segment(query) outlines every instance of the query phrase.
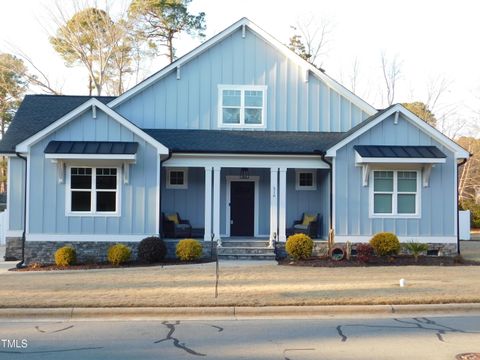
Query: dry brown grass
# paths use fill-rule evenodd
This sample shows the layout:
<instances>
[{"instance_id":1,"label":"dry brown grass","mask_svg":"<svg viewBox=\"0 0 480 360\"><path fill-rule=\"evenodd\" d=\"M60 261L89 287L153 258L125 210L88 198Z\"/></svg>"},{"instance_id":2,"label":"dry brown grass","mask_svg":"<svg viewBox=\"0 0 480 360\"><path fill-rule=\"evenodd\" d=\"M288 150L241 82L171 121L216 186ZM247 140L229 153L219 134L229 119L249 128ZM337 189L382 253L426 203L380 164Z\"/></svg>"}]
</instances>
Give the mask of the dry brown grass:
<instances>
[{"instance_id":1,"label":"dry brown grass","mask_svg":"<svg viewBox=\"0 0 480 360\"><path fill-rule=\"evenodd\" d=\"M278 305L363 304L480 302L480 268L476 266L430 267L408 266L400 267L340 268L316 268L263 265L220 266L219 298L214 299L215 263L161 267L129 268L79 271L23 272L12 272L0 274L0 307L40 307L153 306ZM399 278L407 279L407 287L399 288Z\"/></svg>"}]
</instances>

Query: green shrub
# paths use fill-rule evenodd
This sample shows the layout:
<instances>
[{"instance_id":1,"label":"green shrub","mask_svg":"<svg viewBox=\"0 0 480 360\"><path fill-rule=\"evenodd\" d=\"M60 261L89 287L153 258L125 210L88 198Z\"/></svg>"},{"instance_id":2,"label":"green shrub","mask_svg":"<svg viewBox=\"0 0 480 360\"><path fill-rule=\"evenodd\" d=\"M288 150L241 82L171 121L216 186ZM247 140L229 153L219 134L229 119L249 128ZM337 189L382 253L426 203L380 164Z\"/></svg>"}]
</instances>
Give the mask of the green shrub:
<instances>
[{"instance_id":1,"label":"green shrub","mask_svg":"<svg viewBox=\"0 0 480 360\"><path fill-rule=\"evenodd\" d=\"M176 255L180 260L185 261L189 261L197 259L202 256L202 246L199 241L192 239L184 239L179 241L176 247Z\"/></svg>"},{"instance_id":2,"label":"green shrub","mask_svg":"<svg viewBox=\"0 0 480 360\"><path fill-rule=\"evenodd\" d=\"M112 265L117 266L129 260L131 255L131 249L125 245L123 244L118 244L111 246L108 250L107 256L108 260Z\"/></svg>"},{"instance_id":3,"label":"green shrub","mask_svg":"<svg viewBox=\"0 0 480 360\"><path fill-rule=\"evenodd\" d=\"M299 233L301 234L295 234L288 237L285 247L286 251L289 256L295 260L305 259L309 258L312 254L314 242L311 238L305 234Z\"/></svg>"},{"instance_id":4,"label":"green shrub","mask_svg":"<svg viewBox=\"0 0 480 360\"><path fill-rule=\"evenodd\" d=\"M467 199L469 200L465 200L460 203L460 210L470 210L470 215L471 227L474 228L480 228L480 204L476 204L472 199Z\"/></svg>"},{"instance_id":5,"label":"green shrub","mask_svg":"<svg viewBox=\"0 0 480 360\"><path fill-rule=\"evenodd\" d=\"M398 254L401 248L400 243L396 235L392 233L388 232L381 232L373 236L369 243L373 248L376 254L380 256L391 255Z\"/></svg>"},{"instance_id":6,"label":"green shrub","mask_svg":"<svg viewBox=\"0 0 480 360\"><path fill-rule=\"evenodd\" d=\"M158 237L151 236L143 239L139 244L138 249L138 259L143 262L149 263L158 262L164 259L166 255L167 251L166 245L163 240Z\"/></svg>"},{"instance_id":7,"label":"green shrub","mask_svg":"<svg viewBox=\"0 0 480 360\"><path fill-rule=\"evenodd\" d=\"M427 251L428 249L428 244L414 242L410 242L403 245L406 250L414 256L415 262L417 262L420 254Z\"/></svg>"},{"instance_id":8,"label":"green shrub","mask_svg":"<svg viewBox=\"0 0 480 360\"><path fill-rule=\"evenodd\" d=\"M65 246L60 248L55 252L54 256L56 265L59 266L68 266L73 265L76 261L76 252L74 248L69 246Z\"/></svg>"}]
</instances>

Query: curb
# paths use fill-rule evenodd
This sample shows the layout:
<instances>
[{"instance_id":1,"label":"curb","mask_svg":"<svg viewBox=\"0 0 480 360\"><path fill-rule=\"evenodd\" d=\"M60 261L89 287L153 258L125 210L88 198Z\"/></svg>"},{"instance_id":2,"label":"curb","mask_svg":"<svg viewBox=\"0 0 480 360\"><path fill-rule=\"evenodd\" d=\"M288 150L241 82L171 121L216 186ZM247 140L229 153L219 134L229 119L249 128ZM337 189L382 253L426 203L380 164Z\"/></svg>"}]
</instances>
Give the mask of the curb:
<instances>
[{"instance_id":1,"label":"curb","mask_svg":"<svg viewBox=\"0 0 480 360\"><path fill-rule=\"evenodd\" d=\"M80 321L113 320L123 321L132 320L176 320L181 319L186 320L207 319L230 320L249 319L302 318L306 319L319 318L346 317L368 317L373 315L386 317L416 315L441 315L448 316L466 314L480 314L480 303L463 303L459 304L422 304L400 305L341 305L319 306L289 306L237 307L231 306L209 307L156 307L122 308L118 307L106 308L0 308L0 321L48 321L52 320L63 321Z\"/></svg>"}]
</instances>

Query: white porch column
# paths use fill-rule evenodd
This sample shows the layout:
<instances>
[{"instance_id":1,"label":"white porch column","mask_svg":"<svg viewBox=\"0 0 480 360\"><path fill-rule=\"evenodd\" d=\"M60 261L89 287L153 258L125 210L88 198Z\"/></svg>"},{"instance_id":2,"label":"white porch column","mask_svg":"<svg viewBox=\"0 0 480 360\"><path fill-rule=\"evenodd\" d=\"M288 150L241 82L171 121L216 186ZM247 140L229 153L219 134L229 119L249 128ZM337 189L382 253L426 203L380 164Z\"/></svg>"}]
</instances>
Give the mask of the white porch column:
<instances>
[{"instance_id":1,"label":"white porch column","mask_svg":"<svg viewBox=\"0 0 480 360\"><path fill-rule=\"evenodd\" d=\"M271 184L270 189L270 228L269 245L270 249L274 247L274 241L278 236L278 206L277 208L278 202L278 168L271 168L270 171Z\"/></svg>"},{"instance_id":2,"label":"white porch column","mask_svg":"<svg viewBox=\"0 0 480 360\"><path fill-rule=\"evenodd\" d=\"M278 224L279 232L278 237L279 241L284 242L286 241L286 190L287 192L286 185L286 180L287 168L280 168L279 171L279 226Z\"/></svg>"},{"instance_id":3,"label":"white porch column","mask_svg":"<svg viewBox=\"0 0 480 360\"><path fill-rule=\"evenodd\" d=\"M220 229L220 173L221 167L214 167L213 170L213 226L214 240L217 241L217 246L221 246Z\"/></svg>"},{"instance_id":4,"label":"white porch column","mask_svg":"<svg viewBox=\"0 0 480 360\"><path fill-rule=\"evenodd\" d=\"M205 217L204 226L205 230L204 235L204 241L211 241L212 227L212 167L205 167Z\"/></svg>"}]
</instances>

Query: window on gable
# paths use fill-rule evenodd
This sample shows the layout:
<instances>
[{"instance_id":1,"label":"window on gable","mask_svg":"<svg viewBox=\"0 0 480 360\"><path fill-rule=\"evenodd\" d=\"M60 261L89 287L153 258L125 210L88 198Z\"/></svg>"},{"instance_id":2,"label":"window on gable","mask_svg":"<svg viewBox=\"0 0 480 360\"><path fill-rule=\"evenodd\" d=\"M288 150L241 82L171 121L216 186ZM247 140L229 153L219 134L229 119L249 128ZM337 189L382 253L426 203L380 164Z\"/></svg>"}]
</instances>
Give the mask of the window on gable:
<instances>
[{"instance_id":1,"label":"window on gable","mask_svg":"<svg viewBox=\"0 0 480 360\"><path fill-rule=\"evenodd\" d=\"M106 215L104 214L114 215L118 214L118 206L119 184L118 168L73 167L69 168L69 180L67 184L67 214L89 214Z\"/></svg>"},{"instance_id":2,"label":"window on gable","mask_svg":"<svg viewBox=\"0 0 480 360\"><path fill-rule=\"evenodd\" d=\"M186 168L170 168L172 169L167 169L167 179L166 188L171 189L187 189L188 187L188 172Z\"/></svg>"},{"instance_id":3,"label":"window on gable","mask_svg":"<svg viewBox=\"0 0 480 360\"><path fill-rule=\"evenodd\" d=\"M316 171L314 170L296 170L296 190L315 190L317 189L316 180Z\"/></svg>"},{"instance_id":4,"label":"window on gable","mask_svg":"<svg viewBox=\"0 0 480 360\"><path fill-rule=\"evenodd\" d=\"M418 171L386 170L388 171L373 171L373 215L418 215L419 195L418 185L419 181L418 176Z\"/></svg>"},{"instance_id":5,"label":"window on gable","mask_svg":"<svg viewBox=\"0 0 480 360\"><path fill-rule=\"evenodd\" d=\"M265 127L265 104L266 86L223 85L219 85L219 127Z\"/></svg>"}]
</instances>

